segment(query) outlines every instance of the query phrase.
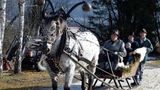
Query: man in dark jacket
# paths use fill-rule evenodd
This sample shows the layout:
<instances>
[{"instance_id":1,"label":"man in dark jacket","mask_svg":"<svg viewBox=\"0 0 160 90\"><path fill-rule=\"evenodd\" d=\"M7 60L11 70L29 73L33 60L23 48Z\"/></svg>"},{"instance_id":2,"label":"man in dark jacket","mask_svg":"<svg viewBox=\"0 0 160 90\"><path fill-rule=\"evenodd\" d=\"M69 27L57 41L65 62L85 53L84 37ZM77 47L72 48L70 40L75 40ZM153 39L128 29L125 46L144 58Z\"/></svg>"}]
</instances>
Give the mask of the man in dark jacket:
<instances>
[{"instance_id":1,"label":"man in dark jacket","mask_svg":"<svg viewBox=\"0 0 160 90\"><path fill-rule=\"evenodd\" d=\"M113 30L113 32L111 34L111 39L106 41L104 44L104 48L108 49L110 52L109 54L112 66L113 70L114 70L118 67L116 67L119 61L119 60L123 60L123 57L127 56L126 55L126 51L124 42L120 39L119 38L119 31L117 30ZM106 66L108 66L107 64Z\"/></svg>"},{"instance_id":2,"label":"man in dark jacket","mask_svg":"<svg viewBox=\"0 0 160 90\"><path fill-rule=\"evenodd\" d=\"M151 41L145 36L147 36L147 32L146 29L143 28L140 32L140 37L137 41L139 45L139 48L144 47L148 48L147 49L147 52L143 61L141 62L140 63L140 64L135 76L135 80L137 81L137 84L135 82L130 85L134 86L137 85L138 84L139 85L142 80L142 77L145 63L147 59L149 53L153 51L153 47Z\"/></svg>"}]
</instances>

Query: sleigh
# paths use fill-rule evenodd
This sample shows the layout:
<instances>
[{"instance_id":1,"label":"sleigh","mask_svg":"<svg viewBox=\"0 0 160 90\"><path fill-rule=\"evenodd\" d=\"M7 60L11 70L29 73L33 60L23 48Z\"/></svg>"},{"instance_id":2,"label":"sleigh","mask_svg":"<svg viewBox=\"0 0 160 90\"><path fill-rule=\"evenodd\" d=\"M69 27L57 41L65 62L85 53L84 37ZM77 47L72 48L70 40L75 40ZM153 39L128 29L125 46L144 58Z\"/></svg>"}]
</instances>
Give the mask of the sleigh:
<instances>
[{"instance_id":1,"label":"sleigh","mask_svg":"<svg viewBox=\"0 0 160 90\"><path fill-rule=\"evenodd\" d=\"M135 58L131 61L131 63L128 68L120 67L119 67L115 70L114 71L112 67L110 64L108 69L104 68L104 64L103 60L99 60L99 64L96 66L96 70L95 74L93 73L82 65L77 61L73 58L71 58L71 59L85 70L89 73L88 74L92 75L94 77L95 81L93 87L98 87L97 82L100 81L101 83L100 89L103 85L108 87L106 88L113 88L115 90L119 90L119 88L124 89L121 83L123 83L121 82L125 83L125 81L130 89L132 88L129 82L129 80L132 80L132 78L134 82L138 85L138 84L134 77L141 61L143 60L146 53L146 48L140 48L136 50L135 49L136 53L133 57ZM66 54L67 55L71 57L73 56L72 54L65 52ZM115 88L112 84L111 86L111 81L113 81L113 83L114 83L116 87ZM88 59L83 58L85 62ZM106 82L107 78L109 81L110 82ZM108 59L108 62L110 62L110 59ZM100 55L101 57L101 54Z\"/></svg>"},{"instance_id":2,"label":"sleigh","mask_svg":"<svg viewBox=\"0 0 160 90\"><path fill-rule=\"evenodd\" d=\"M132 88L129 82L129 80L132 80L132 78L134 82L138 85L138 84L134 77L138 68L139 67L141 54L136 54L132 57L134 57L129 66L121 67L119 67L116 69L114 71L110 63L109 67L110 68L105 68L105 64L104 60L99 60L99 65L97 67L95 75L102 79L104 80L102 81L106 82L107 78L109 80L108 84L112 83L111 82L112 80L117 88L121 87L119 88L124 89L121 83L123 82L124 83L126 82L129 88ZM97 78L94 84L94 88L96 86L98 85L96 85L99 80ZM111 62L110 59L107 59L107 60L109 63ZM101 84L101 85L102 86L104 83ZM103 59L105 59L104 56ZM101 58L101 53L100 56ZM107 52L108 54L108 51Z\"/></svg>"}]
</instances>

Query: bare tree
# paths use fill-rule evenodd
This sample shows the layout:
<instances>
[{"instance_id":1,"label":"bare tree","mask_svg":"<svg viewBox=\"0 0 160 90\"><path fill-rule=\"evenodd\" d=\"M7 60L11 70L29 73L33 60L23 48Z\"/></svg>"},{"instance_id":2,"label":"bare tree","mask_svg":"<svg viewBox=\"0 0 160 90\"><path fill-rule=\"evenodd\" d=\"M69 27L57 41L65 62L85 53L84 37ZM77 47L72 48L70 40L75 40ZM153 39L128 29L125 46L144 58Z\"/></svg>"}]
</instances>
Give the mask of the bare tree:
<instances>
[{"instance_id":1,"label":"bare tree","mask_svg":"<svg viewBox=\"0 0 160 90\"><path fill-rule=\"evenodd\" d=\"M18 4L19 6L19 31L18 29L17 33L19 36L19 47L16 52L16 58L17 56L15 64L14 73L20 73L21 71L22 56L22 52L23 38L24 23L24 19L25 5L25 0L19 0Z\"/></svg>"},{"instance_id":2,"label":"bare tree","mask_svg":"<svg viewBox=\"0 0 160 90\"><path fill-rule=\"evenodd\" d=\"M3 52L2 54L3 44L4 32L5 28L6 14L6 0L0 0L0 74L2 74L3 68Z\"/></svg>"}]
</instances>

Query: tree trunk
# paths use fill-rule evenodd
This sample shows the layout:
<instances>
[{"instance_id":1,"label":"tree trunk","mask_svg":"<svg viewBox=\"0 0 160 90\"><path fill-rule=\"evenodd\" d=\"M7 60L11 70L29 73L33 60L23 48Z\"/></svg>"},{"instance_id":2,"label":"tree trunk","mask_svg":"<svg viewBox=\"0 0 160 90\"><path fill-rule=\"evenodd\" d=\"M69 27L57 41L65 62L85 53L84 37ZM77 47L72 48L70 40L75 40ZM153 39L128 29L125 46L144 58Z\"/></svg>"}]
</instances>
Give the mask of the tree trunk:
<instances>
[{"instance_id":1,"label":"tree trunk","mask_svg":"<svg viewBox=\"0 0 160 90\"><path fill-rule=\"evenodd\" d=\"M3 70L3 53L2 52L3 48L3 44L4 32L5 28L6 14L6 0L1 0L0 3L0 74L2 74Z\"/></svg>"},{"instance_id":2,"label":"tree trunk","mask_svg":"<svg viewBox=\"0 0 160 90\"><path fill-rule=\"evenodd\" d=\"M16 57L16 59L14 69L14 73L21 73L21 69L22 57L22 52L23 38L24 23L24 19L25 5L25 0L17 0L19 1L18 6L19 4L19 31L18 29L17 33L19 36L19 47L16 52L17 52Z\"/></svg>"}]
</instances>

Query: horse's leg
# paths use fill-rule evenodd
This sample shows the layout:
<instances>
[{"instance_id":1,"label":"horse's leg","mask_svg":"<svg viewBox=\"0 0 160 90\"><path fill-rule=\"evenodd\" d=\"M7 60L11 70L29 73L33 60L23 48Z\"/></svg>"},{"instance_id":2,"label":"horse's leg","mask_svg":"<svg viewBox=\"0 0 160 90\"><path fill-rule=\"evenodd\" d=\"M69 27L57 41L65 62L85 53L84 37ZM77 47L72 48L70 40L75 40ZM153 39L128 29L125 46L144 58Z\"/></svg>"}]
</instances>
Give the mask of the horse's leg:
<instances>
[{"instance_id":1,"label":"horse's leg","mask_svg":"<svg viewBox=\"0 0 160 90\"><path fill-rule=\"evenodd\" d=\"M58 89L57 85L58 87L57 81L57 77L53 77L55 78L52 78L52 88L53 90L57 90Z\"/></svg>"},{"instance_id":2,"label":"horse's leg","mask_svg":"<svg viewBox=\"0 0 160 90\"><path fill-rule=\"evenodd\" d=\"M73 65L69 67L68 66L65 77L65 81L64 90L70 90L70 87L74 76L75 70L75 65Z\"/></svg>"},{"instance_id":3,"label":"horse's leg","mask_svg":"<svg viewBox=\"0 0 160 90\"><path fill-rule=\"evenodd\" d=\"M51 78L51 82L52 82L52 88L53 90L57 90L59 88L57 87L58 85L57 85L57 74L53 72L53 67L51 65L54 65L53 62L48 62L50 60L46 61L47 63L46 64L47 64L47 69L49 74ZM51 61L51 60L50 61Z\"/></svg>"},{"instance_id":4,"label":"horse's leg","mask_svg":"<svg viewBox=\"0 0 160 90\"><path fill-rule=\"evenodd\" d=\"M93 76L91 75L89 75L89 79L88 86L88 90L92 90L93 80L94 82Z\"/></svg>"},{"instance_id":5,"label":"horse's leg","mask_svg":"<svg viewBox=\"0 0 160 90\"><path fill-rule=\"evenodd\" d=\"M58 83L57 82L58 78L57 80L57 75L51 71L49 69L49 74L51 78L52 85L52 89L55 90L59 89L58 88Z\"/></svg>"},{"instance_id":6,"label":"horse's leg","mask_svg":"<svg viewBox=\"0 0 160 90\"><path fill-rule=\"evenodd\" d=\"M92 90L92 85L93 85L93 82L94 80L92 75L88 75L88 90ZM91 68L91 67L90 67ZM91 70L91 69L90 70Z\"/></svg>"},{"instance_id":7,"label":"horse's leg","mask_svg":"<svg viewBox=\"0 0 160 90\"><path fill-rule=\"evenodd\" d=\"M96 66L98 62L98 55L95 55L92 60L90 65L89 66L89 71L90 69L92 73L95 73L96 69ZM88 82L88 90L92 90L92 86L94 81L94 79L92 75L87 76L89 77Z\"/></svg>"},{"instance_id":8,"label":"horse's leg","mask_svg":"<svg viewBox=\"0 0 160 90\"><path fill-rule=\"evenodd\" d=\"M86 81L87 79L86 75L84 71L82 71L80 72L82 80L82 85L81 86L82 90L86 90L87 89L86 85Z\"/></svg>"},{"instance_id":9,"label":"horse's leg","mask_svg":"<svg viewBox=\"0 0 160 90\"><path fill-rule=\"evenodd\" d=\"M70 87L75 73L75 69L76 65L72 60L72 59L65 54L62 54L60 58L60 65L62 69L65 73L65 79L64 86L64 90L70 90Z\"/></svg>"}]
</instances>

